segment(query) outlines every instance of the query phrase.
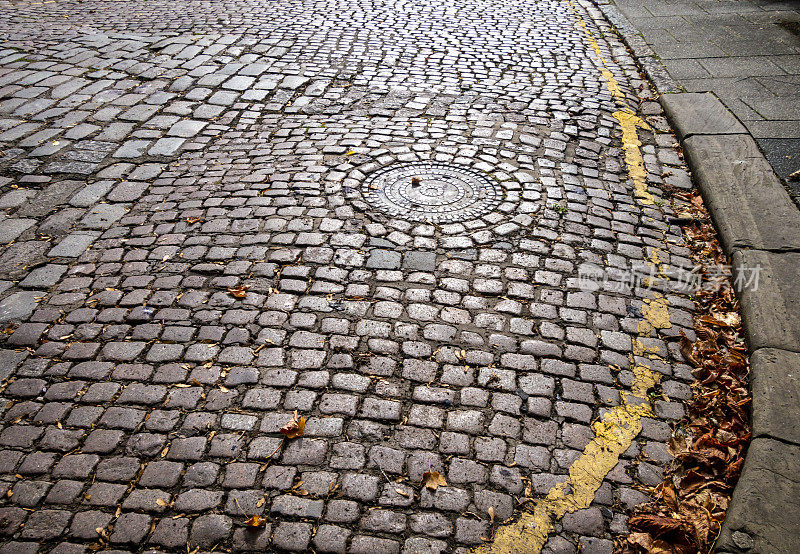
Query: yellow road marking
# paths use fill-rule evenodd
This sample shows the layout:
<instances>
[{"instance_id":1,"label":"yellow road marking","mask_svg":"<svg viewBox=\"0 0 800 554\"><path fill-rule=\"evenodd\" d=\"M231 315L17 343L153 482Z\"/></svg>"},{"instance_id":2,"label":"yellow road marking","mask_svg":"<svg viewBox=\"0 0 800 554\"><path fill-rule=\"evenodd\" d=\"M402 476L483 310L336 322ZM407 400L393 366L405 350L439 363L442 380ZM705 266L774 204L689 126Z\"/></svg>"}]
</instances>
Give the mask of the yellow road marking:
<instances>
[{"instance_id":1,"label":"yellow road marking","mask_svg":"<svg viewBox=\"0 0 800 554\"><path fill-rule=\"evenodd\" d=\"M630 111L616 111L613 115L619 122L622 129L622 138L624 155L629 175L634 184L634 192L637 200L644 205L654 205L655 201L653 195L648 192L647 181L647 173L644 167L644 163L640 148L641 144L638 135L637 128L649 129L648 124Z\"/></svg>"},{"instance_id":2,"label":"yellow road marking","mask_svg":"<svg viewBox=\"0 0 800 554\"><path fill-rule=\"evenodd\" d=\"M662 295L656 292L653 299L644 299L643 318L638 325L630 359L634 375L634 382L630 392L621 392L622 404L613 408L591 426L596 435L569 469L567 480L553 487L544 499L536 503L533 512L522 513L517 521L499 528L492 542L476 548L474 552L484 554L540 553L554 527L554 523L565 515L590 506L605 477L619 463L619 458L630 446L642 429L641 418L653 416L647 392L660 382L660 375L646 366L634 364L634 355L656 359L658 348L646 348L639 339L652 336L656 330L671 327L668 309L669 301ZM629 175L634 184L634 197L639 204L647 206L655 204L655 198L648 192L645 168L637 128L650 129L626 104L624 94L609 68L597 42L582 19L578 24L583 29L588 41L602 65L600 72L610 93L622 108L613 114L621 125L624 156ZM665 275L657 248L645 263L661 276ZM573 2L569 0L569 8L580 18ZM648 280L645 286L654 284Z\"/></svg>"},{"instance_id":3,"label":"yellow road marking","mask_svg":"<svg viewBox=\"0 0 800 554\"><path fill-rule=\"evenodd\" d=\"M546 542L555 522L566 514L589 507L607 474L617 465L620 455L625 452L642 429L641 418L654 415L647 401L647 391L659 381L660 376L648 368L641 366L634 369L635 379L631 393L623 393L623 404L613 408L592 425L595 437L569 469L569 478L551 489L546 498L536 504L533 513L523 513L519 520L513 524L502 527L497 531L493 543L478 547L474 552L484 554L539 553ZM630 397L644 401L640 403L630 403Z\"/></svg>"}]
</instances>

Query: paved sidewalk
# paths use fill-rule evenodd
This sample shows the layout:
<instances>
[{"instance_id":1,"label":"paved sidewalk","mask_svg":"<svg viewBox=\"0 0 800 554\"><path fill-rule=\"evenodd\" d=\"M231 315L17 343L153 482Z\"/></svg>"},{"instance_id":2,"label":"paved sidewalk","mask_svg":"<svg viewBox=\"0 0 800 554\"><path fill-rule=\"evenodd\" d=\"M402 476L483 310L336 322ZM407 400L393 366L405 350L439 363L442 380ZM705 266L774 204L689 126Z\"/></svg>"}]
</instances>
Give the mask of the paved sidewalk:
<instances>
[{"instance_id":1,"label":"paved sidewalk","mask_svg":"<svg viewBox=\"0 0 800 554\"><path fill-rule=\"evenodd\" d=\"M692 303L681 285L692 265L667 191L692 187L666 119L624 48L592 6L554 0L501 3L467 0L451 3L239 0L65 1L0 2L0 187L0 377L0 552L174 551L460 552L485 544L488 551L513 551L499 527L533 499L540 502L536 532L525 527L526 552L611 552L613 538L626 532L626 510L647 498L634 485L660 483L672 426L682 415L692 377L677 343L682 332L692 338ZM279 431L297 412L307 418L304 437L284 440ZM435 490L421 486L427 471L440 471L448 483ZM249 529L246 520L262 515L263 525Z\"/></svg>"},{"instance_id":2,"label":"paved sidewalk","mask_svg":"<svg viewBox=\"0 0 800 554\"><path fill-rule=\"evenodd\" d=\"M745 125L753 136L779 176L784 177L800 169L800 0L774 1L745 0L737 1L701 0L612 0L618 8L641 34L677 83L688 92L714 92ZM800 194L800 182L789 183L793 196Z\"/></svg>"}]
</instances>

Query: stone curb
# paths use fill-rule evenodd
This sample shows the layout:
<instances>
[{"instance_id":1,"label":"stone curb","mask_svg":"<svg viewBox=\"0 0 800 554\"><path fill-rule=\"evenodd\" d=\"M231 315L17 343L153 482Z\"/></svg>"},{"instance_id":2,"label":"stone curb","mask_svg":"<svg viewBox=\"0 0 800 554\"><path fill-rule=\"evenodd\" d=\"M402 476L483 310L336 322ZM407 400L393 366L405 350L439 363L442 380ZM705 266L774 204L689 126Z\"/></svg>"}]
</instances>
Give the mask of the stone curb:
<instances>
[{"instance_id":1,"label":"stone curb","mask_svg":"<svg viewBox=\"0 0 800 554\"><path fill-rule=\"evenodd\" d=\"M733 280L738 286L745 333L751 350L752 441L725 520L715 546L715 552L796 552L800 539L800 458L800 314L800 288L796 283L797 269L800 265L800 214L749 133L716 96L710 93L674 93L661 95L660 102L683 147L685 157L719 234L724 251L733 259Z\"/></svg>"}]
</instances>

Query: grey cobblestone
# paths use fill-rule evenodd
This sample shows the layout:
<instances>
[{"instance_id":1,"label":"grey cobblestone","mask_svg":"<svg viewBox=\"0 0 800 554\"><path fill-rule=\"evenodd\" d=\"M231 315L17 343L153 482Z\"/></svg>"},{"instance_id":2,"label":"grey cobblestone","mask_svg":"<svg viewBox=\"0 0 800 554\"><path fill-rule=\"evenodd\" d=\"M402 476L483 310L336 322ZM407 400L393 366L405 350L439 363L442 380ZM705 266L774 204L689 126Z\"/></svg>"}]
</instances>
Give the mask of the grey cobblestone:
<instances>
[{"instance_id":1,"label":"grey cobblestone","mask_svg":"<svg viewBox=\"0 0 800 554\"><path fill-rule=\"evenodd\" d=\"M4 408L0 433L0 484L12 492L0 504L0 530L14 550L84 551L98 543L110 551L183 550L366 552L460 552L489 538L489 508L498 523L512 516L529 480L534 495L546 495L592 438L591 426L634 380L629 359L647 290L584 290L577 284L584 263L625 270L644 264L657 245L668 272L687 258L660 175L685 171L663 124L642 112L653 130L639 129L654 205L639 205L628 176L614 113L621 106L605 89L596 55L577 22L585 20L632 110L650 94L628 55L593 9L551 1L510 7L469 0L443 14L418 1L410 4L300 5L178 0L165 6L95 8L88 4L0 4L0 27L7 39L0 54L0 232L0 309ZM668 282L672 326L640 340L661 359L636 356L666 376L651 419L589 508L564 518L549 546L574 552L576 538L600 552L620 533L624 509L640 500L631 476L651 483L668 460L664 447L692 380L672 339L691 325L688 300ZM460 212L450 221L415 221L374 210L363 187L372 174L398 163L453 163L485 176L503 196L487 213ZM306 418L305 437L287 440L279 432L296 411ZM449 483L434 492L419 486L425 471L440 471ZM267 520L259 531L241 525L253 513ZM635 470L631 459L641 450L650 458Z\"/></svg>"}]
</instances>

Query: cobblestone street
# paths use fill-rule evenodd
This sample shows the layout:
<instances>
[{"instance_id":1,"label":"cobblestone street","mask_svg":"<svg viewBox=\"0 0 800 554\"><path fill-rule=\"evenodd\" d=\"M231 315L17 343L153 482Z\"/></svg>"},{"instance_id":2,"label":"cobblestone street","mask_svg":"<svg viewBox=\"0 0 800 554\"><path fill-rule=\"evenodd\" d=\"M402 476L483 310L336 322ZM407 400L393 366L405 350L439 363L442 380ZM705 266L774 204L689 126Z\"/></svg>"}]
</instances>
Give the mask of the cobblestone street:
<instances>
[{"instance_id":1,"label":"cobblestone street","mask_svg":"<svg viewBox=\"0 0 800 554\"><path fill-rule=\"evenodd\" d=\"M660 483L673 421L681 418L692 376L680 353L681 332L693 339L690 295L681 292L692 267L669 192L692 186L661 108L614 32L591 3L550 0L369 1L5 1L0 9L0 280L0 414L0 552L179 551L298 551L369 553L510 552L607 553L626 528L626 509L648 499L635 485ZM303 438L285 438L279 431L296 413L307 420ZM424 473L439 471L448 485L425 488Z\"/></svg>"}]
</instances>

